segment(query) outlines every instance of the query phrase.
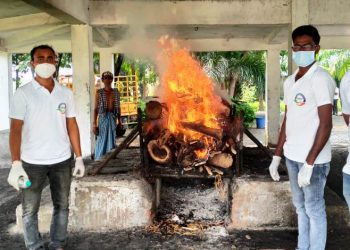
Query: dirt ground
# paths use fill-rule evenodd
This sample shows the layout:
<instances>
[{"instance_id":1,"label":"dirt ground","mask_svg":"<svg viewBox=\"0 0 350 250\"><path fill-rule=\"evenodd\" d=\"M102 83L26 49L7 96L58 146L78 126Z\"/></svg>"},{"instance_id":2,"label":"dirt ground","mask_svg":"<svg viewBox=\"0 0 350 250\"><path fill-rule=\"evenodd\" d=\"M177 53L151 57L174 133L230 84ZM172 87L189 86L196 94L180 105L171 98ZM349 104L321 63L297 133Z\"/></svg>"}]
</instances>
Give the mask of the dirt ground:
<instances>
[{"instance_id":1,"label":"dirt ground","mask_svg":"<svg viewBox=\"0 0 350 250\"><path fill-rule=\"evenodd\" d=\"M225 216L223 212L225 208L219 203L212 207L209 202L210 207L209 212L211 216L207 215L208 221L203 220L204 224L216 225L207 227L193 235L170 234L166 232L151 232L145 228L137 228L130 230L99 232L69 232L68 245L66 249L70 250L139 249L218 249L222 250L235 249L295 249L296 245L297 232L294 230L281 230L277 228L275 230L255 231L238 231L227 233L223 227ZM15 208L20 203L19 196L13 189L9 188L6 181L9 169L5 167L0 169L0 250L18 250L25 249L24 243L22 235L10 233L10 229L14 224L16 219L15 214ZM334 127L334 131L331 138L333 149L332 169L328 179L328 186L341 195L341 168L345 162L347 154L347 132L342 123L341 117L335 117ZM350 229L328 232L327 249L332 250L349 250L350 238ZM180 220L182 215L186 217L185 219L198 219L196 213L198 208L194 211L188 211L180 205L185 201L177 200L178 206L176 212ZM163 207L158 216L159 221L171 218L171 204L163 202ZM256 171L262 174L267 174L268 161L262 161L260 168L251 168L251 171ZM166 191L181 196L181 192L187 192L183 187L179 189L177 186L171 186ZM257 130L253 133L259 138L264 138L263 130ZM198 196L202 196L203 192L209 192L205 189L198 189ZM205 207L208 202L204 201L201 206ZM48 240L48 235L44 234L44 239ZM166 193L162 195L170 195Z\"/></svg>"}]
</instances>

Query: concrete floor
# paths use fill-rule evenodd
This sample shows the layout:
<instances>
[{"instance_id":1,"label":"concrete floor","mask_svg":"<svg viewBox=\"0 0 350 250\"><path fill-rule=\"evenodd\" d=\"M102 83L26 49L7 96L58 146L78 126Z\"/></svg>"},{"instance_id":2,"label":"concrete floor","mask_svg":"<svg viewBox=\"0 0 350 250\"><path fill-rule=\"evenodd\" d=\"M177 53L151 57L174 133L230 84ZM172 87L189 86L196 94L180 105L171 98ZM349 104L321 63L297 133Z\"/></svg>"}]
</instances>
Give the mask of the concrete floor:
<instances>
[{"instance_id":1,"label":"concrete floor","mask_svg":"<svg viewBox=\"0 0 350 250\"><path fill-rule=\"evenodd\" d=\"M181 235L171 235L156 233L151 233L142 228L136 228L131 230L100 232L69 232L69 243L67 249L141 249L249 249L295 249L297 233L294 231L277 230L257 231L244 231L234 232L230 235L220 234L220 228L216 231L210 230L198 235L189 236ZM8 174L10 162L10 157L8 149L8 131L2 131L0 139L0 249L25 249L22 235L11 233L10 229L15 222L15 208L20 203L18 193L8 186L6 179ZM333 131L331 137L333 152L332 169L327 183L334 189L341 193L341 168L345 161L347 153L347 147L348 133L342 117L338 116L333 118ZM327 249L349 249L350 235L350 230L329 231L328 238ZM264 129L251 129L251 131L259 140L263 141L264 135ZM245 138L244 145L254 145L249 139ZM43 237L48 239L48 234Z\"/></svg>"}]
</instances>

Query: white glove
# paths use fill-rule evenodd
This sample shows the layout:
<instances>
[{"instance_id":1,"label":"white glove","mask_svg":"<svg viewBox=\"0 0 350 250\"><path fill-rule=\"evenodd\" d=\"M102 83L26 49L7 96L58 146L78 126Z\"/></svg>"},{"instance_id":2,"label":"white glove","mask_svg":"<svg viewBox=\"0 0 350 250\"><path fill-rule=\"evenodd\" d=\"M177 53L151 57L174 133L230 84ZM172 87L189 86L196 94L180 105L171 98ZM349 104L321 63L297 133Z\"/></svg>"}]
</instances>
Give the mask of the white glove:
<instances>
[{"instance_id":1,"label":"white glove","mask_svg":"<svg viewBox=\"0 0 350 250\"><path fill-rule=\"evenodd\" d=\"M308 186L310 184L310 180L312 175L313 169L313 165L310 165L305 162L303 166L300 170L298 174L298 184L300 188Z\"/></svg>"},{"instance_id":2,"label":"white glove","mask_svg":"<svg viewBox=\"0 0 350 250\"><path fill-rule=\"evenodd\" d=\"M75 163L74 171L73 172L73 176L74 176L79 178L84 176L85 171L85 167L82 157L77 157Z\"/></svg>"},{"instance_id":3,"label":"white glove","mask_svg":"<svg viewBox=\"0 0 350 250\"><path fill-rule=\"evenodd\" d=\"M275 181L279 181L280 179L279 172L278 174L278 169L281 159L281 157L279 156L273 156L273 159L269 167L269 170L271 178Z\"/></svg>"},{"instance_id":4,"label":"white glove","mask_svg":"<svg viewBox=\"0 0 350 250\"><path fill-rule=\"evenodd\" d=\"M18 182L20 177L23 176L24 178L28 178L28 176L24 169L23 169L21 161L14 161L12 164L12 166L7 180L9 184L19 191L19 187Z\"/></svg>"}]
</instances>

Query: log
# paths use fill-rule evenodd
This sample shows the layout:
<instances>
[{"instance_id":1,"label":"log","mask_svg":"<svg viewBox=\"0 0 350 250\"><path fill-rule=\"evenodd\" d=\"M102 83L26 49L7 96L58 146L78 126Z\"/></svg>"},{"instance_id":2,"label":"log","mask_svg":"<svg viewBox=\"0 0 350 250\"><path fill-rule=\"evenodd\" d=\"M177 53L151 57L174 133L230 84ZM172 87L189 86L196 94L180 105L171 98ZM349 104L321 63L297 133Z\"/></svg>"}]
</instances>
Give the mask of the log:
<instances>
[{"instance_id":1,"label":"log","mask_svg":"<svg viewBox=\"0 0 350 250\"><path fill-rule=\"evenodd\" d=\"M224 168L229 168L231 167L233 163L233 159L231 155L227 153L222 153L214 156L208 160L208 163L214 166Z\"/></svg>"},{"instance_id":2,"label":"log","mask_svg":"<svg viewBox=\"0 0 350 250\"><path fill-rule=\"evenodd\" d=\"M217 139L220 140L222 139L222 130L220 129L216 129L207 127L202 124L197 123L183 122L180 124L185 128L192 130Z\"/></svg>"},{"instance_id":3,"label":"log","mask_svg":"<svg viewBox=\"0 0 350 250\"><path fill-rule=\"evenodd\" d=\"M170 162L171 160L171 151L169 147L165 145L159 145L156 140L152 140L148 143L147 148L149 153L152 158L152 159L161 164L166 164Z\"/></svg>"},{"instance_id":4,"label":"log","mask_svg":"<svg viewBox=\"0 0 350 250\"><path fill-rule=\"evenodd\" d=\"M211 170L208 166L204 165L204 167L207 172L209 176L212 176L213 174Z\"/></svg>"},{"instance_id":5,"label":"log","mask_svg":"<svg viewBox=\"0 0 350 250\"><path fill-rule=\"evenodd\" d=\"M147 116L147 118L152 119L150 120L155 120L161 118L162 112L162 104L157 101L149 101L146 105L145 112Z\"/></svg>"},{"instance_id":6,"label":"log","mask_svg":"<svg viewBox=\"0 0 350 250\"><path fill-rule=\"evenodd\" d=\"M105 159L103 161L100 165L96 166L92 169L90 173L91 175L95 175L99 173L99 172L103 167L107 165L107 164L111 159L115 159L116 157L122 149L126 148L137 136L139 132L139 128L140 124L133 129L121 143L117 148L113 149L112 153Z\"/></svg>"}]
</instances>

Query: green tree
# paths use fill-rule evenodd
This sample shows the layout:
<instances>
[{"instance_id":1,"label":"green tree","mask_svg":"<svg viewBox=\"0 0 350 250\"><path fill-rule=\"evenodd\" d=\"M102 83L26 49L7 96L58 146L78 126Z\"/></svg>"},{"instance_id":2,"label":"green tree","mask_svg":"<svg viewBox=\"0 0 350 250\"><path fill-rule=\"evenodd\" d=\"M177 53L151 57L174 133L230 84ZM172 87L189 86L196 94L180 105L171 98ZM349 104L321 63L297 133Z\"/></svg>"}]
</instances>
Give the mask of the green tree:
<instances>
[{"instance_id":1,"label":"green tree","mask_svg":"<svg viewBox=\"0 0 350 250\"><path fill-rule=\"evenodd\" d=\"M23 83L21 80L23 74L27 73L30 69L30 64L29 66L30 60L30 54L26 53L26 54L19 53L16 53L12 54L12 67L15 71L15 76L13 79L16 85L16 89Z\"/></svg>"},{"instance_id":2,"label":"green tree","mask_svg":"<svg viewBox=\"0 0 350 250\"><path fill-rule=\"evenodd\" d=\"M266 55L265 51L247 51L245 52L236 51L232 52L201 52L196 54L197 57L201 62L206 72L214 81L227 90L229 96L241 96L242 92L242 85L254 85L256 88L256 95L261 103L260 108L263 108L263 102L265 91L265 81L266 59Z\"/></svg>"},{"instance_id":3,"label":"green tree","mask_svg":"<svg viewBox=\"0 0 350 250\"><path fill-rule=\"evenodd\" d=\"M339 87L340 82L345 73L350 70L350 50L340 49L335 49L333 50L324 50L320 51L318 58L320 65L324 68L331 74L335 81L338 87Z\"/></svg>"}]
</instances>

